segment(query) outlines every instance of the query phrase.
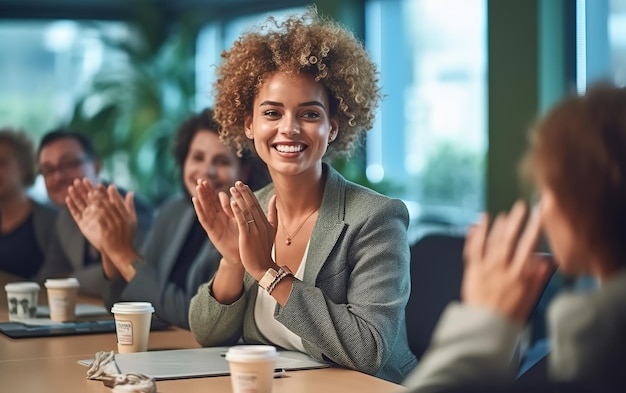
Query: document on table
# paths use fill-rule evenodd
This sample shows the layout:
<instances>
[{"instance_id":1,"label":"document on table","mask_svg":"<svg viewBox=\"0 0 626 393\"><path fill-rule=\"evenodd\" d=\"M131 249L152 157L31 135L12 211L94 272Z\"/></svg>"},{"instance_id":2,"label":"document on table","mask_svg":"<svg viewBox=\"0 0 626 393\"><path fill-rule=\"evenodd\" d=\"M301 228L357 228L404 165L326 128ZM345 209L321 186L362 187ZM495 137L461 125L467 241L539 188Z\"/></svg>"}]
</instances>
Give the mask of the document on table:
<instances>
[{"instance_id":1,"label":"document on table","mask_svg":"<svg viewBox=\"0 0 626 393\"><path fill-rule=\"evenodd\" d=\"M211 347L206 348L154 351L120 354L115 354L115 360L120 373L141 373L158 380L229 375L228 361L223 357L230 347ZM276 365L276 369L293 370L323 368L330 367L329 363L320 362L301 352L279 350ZM92 360L80 360L79 364L89 365Z\"/></svg>"}]
</instances>

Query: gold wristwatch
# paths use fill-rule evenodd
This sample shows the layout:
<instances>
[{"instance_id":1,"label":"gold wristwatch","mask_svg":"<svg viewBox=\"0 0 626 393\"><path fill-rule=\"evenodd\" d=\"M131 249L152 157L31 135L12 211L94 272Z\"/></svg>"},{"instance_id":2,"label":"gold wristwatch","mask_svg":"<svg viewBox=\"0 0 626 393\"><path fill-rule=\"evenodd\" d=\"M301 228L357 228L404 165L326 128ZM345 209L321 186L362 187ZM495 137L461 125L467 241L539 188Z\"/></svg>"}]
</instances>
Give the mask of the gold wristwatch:
<instances>
[{"instance_id":1,"label":"gold wristwatch","mask_svg":"<svg viewBox=\"0 0 626 393\"><path fill-rule=\"evenodd\" d=\"M268 269L258 283L260 287L267 291L269 295L278 283L286 276L293 276L293 274L287 266L281 266L278 271L272 268L268 268Z\"/></svg>"}]
</instances>

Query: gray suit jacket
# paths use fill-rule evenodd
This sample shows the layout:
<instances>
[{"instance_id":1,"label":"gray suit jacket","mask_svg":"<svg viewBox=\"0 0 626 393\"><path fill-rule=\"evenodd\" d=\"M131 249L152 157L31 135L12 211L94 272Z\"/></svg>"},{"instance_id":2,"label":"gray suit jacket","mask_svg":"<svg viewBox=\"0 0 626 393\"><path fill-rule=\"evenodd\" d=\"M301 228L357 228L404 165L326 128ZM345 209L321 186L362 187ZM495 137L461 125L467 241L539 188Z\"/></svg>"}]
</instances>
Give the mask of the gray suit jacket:
<instances>
[{"instance_id":1,"label":"gray suit jacket","mask_svg":"<svg viewBox=\"0 0 626 393\"><path fill-rule=\"evenodd\" d=\"M317 359L327 361L396 382L400 382L414 366L416 361L408 346L405 319L405 311L410 289L409 264L409 249L407 239L408 213L404 204L347 181L335 170L324 164L325 182L323 199L311 237L303 280L295 280L286 307L276 306L274 318L301 338L306 352ZM247 273L244 279L244 292L241 298L230 305L219 304L211 294L211 283L201 286L192 301L189 318L191 329L199 343L205 346L235 344L241 336L245 342L270 344L259 331L254 320L254 307L258 285ZM256 193L262 207L266 205L273 192L273 184Z\"/></svg>"},{"instance_id":2,"label":"gray suit jacket","mask_svg":"<svg viewBox=\"0 0 626 393\"><path fill-rule=\"evenodd\" d=\"M559 295L550 305L547 313L551 351L548 356L548 382L567 383L591 382L612 385L616 382L624 384L623 366L626 362L626 269L597 290L581 293L568 293ZM404 383L412 392L421 393L449 391L470 385L480 385L512 382L517 369L517 358L514 354L522 327L491 311L453 303L444 312L433 335L431 345L416 369Z\"/></svg>"},{"instance_id":3,"label":"gray suit jacket","mask_svg":"<svg viewBox=\"0 0 626 393\"><path fill-rule=\"evenodd\" d=\"M181 288L170 281L170 275L192 225L197 219L194 209L188 197L178 197L160 208L156 220L143 245L141 254L146 263L139 268L134 278L128 283L122 278L109 282L108 292L105 296L105 302L109 308L115 301L148 301L152 303L159 318L174 325L188 329L189 303L199 285L210 279L217 269L221 256L209 240L208 237L190 266L186 281L186 288Z\"/></svg>"},{"instance_id":4,"label":"gray suit jacket","mask_svg":"<svg viewBox=\"0 0 626 393\"><path fill-rule=\"evenodd\" d=\"M42 284L49 278L75 276L80 284L80 293L92 296L102 296L105 289L105 279L100 262L85 266L84 255L88 242L74 221L68 209L64 207L59 212L55 225L55 231L47 247L44 264L35 279ZM135 245L140 245L144 238L152 222L152 210L146 202L136 196L134 200L137 216L137 230L134 241ZM125 194L120 188L120 193Z\"/></svg>"},{"instance_id":5,"label":"gray suit jacket","mask_svg":"<svg viewBox=\"0 0 626 393\"><path fill-rule=\"evenodd\" d=\"M34 201L33 202L33 220L36 239L39 247L44 253L53 237L54 231L54 224L56 220L58 212L56 209L51 206Z\"/></svg>"}]
</instances>

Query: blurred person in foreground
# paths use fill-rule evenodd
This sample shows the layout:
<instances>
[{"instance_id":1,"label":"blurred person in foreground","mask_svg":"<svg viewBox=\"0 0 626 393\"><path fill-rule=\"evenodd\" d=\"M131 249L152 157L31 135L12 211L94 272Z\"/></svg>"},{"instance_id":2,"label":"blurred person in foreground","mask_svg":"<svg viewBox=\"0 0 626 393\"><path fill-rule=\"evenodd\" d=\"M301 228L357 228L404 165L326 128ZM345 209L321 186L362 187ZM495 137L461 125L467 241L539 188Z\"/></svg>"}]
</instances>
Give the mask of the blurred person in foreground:
<instances>
[{"instance_id":1,"label":"blurred person in foreground","mask_svg":"<svg viewBox=\"0 0 626 393\"><path fill-rule=\"evenodd\" d=\"M536 388L548 390L623 391L626 381L623 369L626 356L626 89L598 84L582 96L572 96L559 103L535 125L531 146L524 160L525 173L537 188L540 198L538 209L530 213L527 204L518 200L508 214L499 214L490 226L487 215L469 232L464 252L466 266L462 289L462 303L451 304L441 317L426 355L412 374L404 383L413 392L438 392L490 387L497 391L510 388L517 369L514 353L523 326L551 269L548 261L534 253L540 234L545 233L558 267L563 273L571 276L592 275L600 286L587 292L564 293L556 297L549 306L547 320L551 350L547 358L547 381L540 381L534 386L521 386L520 390Z\"/></svg>"},{"instance_id":2,"label":"blurred person in foreground","mask_svg":"<svg viewBox=\"0 0 626 393\"><path fill-rule=\"evenodd\" d=\"M38 150L38 163L50 200L59 207L60 211L55 225L55 234L45 252L45 262L36 278L40 283L49 278L66 277L76 277L80 284L80 293L93 296L102 296L106 287L102 267L101 257L97 249L86 240L66 207L66 199L69 187L75 179L87 178L96 185L101 182L99 176L101 164L95 153L94 147L86 135L69 129L58 129L43 136ZM141 198L134 197L134 202L137 212L137 229L134 242L140 245L152 221L152 210L148 203Z\"/></svg>"},{"instance_id":3,"label":"blurred person in foreground","mask_svg":"<svg viewBox=\"0 0 626 393\"><path fill-rule=\"evenodd\" d=\"M69 190L68 207L83 233L100 251L104 258L105 273L110 282L108 293L104 300L108 307L118 301L148 301L152 303L159 318L171 324L188 329L189 304L199 285L211 278L217 269L221 256L207 237L194 212L191 197L196 195L197 180L208 181L216 191L227 191L239 178L249 182L256 188L266 185L270 179L265 166L249 153L240 158L220 141L212 110L206 109L185 120L180 126L175 137L174 156L179 167L184 193L176 196L164 204L159 210L155 221L140 250L133 246L132 237L135 212L130 199L125 200L113 186L95 188L88 179L76 180Z\"/></svg>"},{"instance_id":4,"label":"blurred person in foreground","mask_svg":"<svg viewBox=\"0 0 626 393\"><path fill-rule=\"evenodd\" d=\"M35 201L28 196L28 189L34 182L36 177L34 144L25 132L7 128L0 128L0 270L25 279L31 279L36 275L43 263L45 250L52 236L57 212L54 208Z\"/></svg>"}]
</instances>

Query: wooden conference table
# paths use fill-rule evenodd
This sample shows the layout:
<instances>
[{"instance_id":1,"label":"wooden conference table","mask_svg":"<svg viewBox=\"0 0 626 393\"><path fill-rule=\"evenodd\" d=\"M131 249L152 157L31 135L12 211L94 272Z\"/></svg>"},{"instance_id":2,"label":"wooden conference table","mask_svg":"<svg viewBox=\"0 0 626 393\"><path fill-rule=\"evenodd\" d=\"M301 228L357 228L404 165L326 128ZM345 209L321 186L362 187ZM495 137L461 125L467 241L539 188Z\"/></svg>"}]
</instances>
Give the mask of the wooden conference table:
<instances>
[{"instance_id":1,"label":"wooden conference table","mask_svg":"<svg viewBox=\"0 0 626 393\"><path fill-rule=\"evenodd\" d=\"M104 386L102 382L86 379L87 367L77 364L78 360L93 358L95 352L117 350L115 333L94 334L44 338L28 338L12 339L0 333L0 392L22 393L38 392L57 393L88 393L92 392L109 393L113 390ZM286 377L274 380L274 393L294 392L301 393L334 393L367 392L390 393L403 391L401 386L355 371L336 368L287 372ZM159 393L178 392L192 393L221 392L232 392L229 376L157 381L157 389ZM200 348L189 331L174 328L168 330L151 332L149 343L149 350ZM0 272L0 321L8 321L8 305L4 288L5 283L20 280ZM102 304L99 299L79 297L78 303ZM47 304L45 289L40 292L39 304Z\"/></svg>"}]
</instances>

